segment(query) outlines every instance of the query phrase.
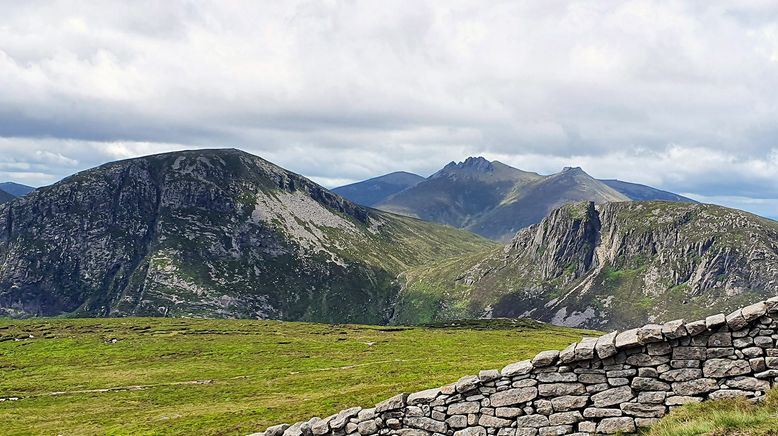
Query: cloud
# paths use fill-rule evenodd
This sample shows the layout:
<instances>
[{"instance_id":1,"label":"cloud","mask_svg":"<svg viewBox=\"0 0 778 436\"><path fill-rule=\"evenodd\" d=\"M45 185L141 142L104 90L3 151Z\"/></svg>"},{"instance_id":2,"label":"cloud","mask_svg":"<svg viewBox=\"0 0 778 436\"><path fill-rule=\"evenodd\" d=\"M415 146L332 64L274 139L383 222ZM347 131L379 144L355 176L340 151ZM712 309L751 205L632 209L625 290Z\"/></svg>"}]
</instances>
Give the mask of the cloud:
<instances>
[{"instance_id":1,"label":"cloud","mask_svg":"<svg viewBox=\"0 0 778 436\"><path fill-rule=\"evenodd\" d=\"M778 199L778 93L778 5L768 1L559 1L536 2L451 0L242 2L186 1L80 4L67 1L0 2L0 173L0 177L40 185L104 161L157 152L196 147L239 147L328 184L360 179L399 169L429 174L447 162L481 153L535 171L550 173L565 165L581 165L594 175L632 180L707 198Z\"/></svg>"}]
</instances>

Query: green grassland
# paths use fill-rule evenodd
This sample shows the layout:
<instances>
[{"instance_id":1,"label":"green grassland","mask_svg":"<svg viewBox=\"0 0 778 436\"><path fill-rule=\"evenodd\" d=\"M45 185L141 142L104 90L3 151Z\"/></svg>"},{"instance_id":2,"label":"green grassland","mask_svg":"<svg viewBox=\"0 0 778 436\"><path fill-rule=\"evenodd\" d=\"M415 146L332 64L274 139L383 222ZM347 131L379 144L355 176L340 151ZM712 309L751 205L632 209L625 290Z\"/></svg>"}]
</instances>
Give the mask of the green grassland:
<instances>
[{"instance_id":1,"label":"green grassland","mask_svg":"<svg viewBox=\"0 0 778 436\"><path fill-rule=\"evenodd\" d=\"M547 349L560 349L592 332L550 326L524 320L502 320L436 324L423 327L392 327L295 323L272 321L126 318L118 319L51 319L20 321L0 320L0 399L0 433L7 435L25 434L56 435L103 434L247 434L281 422L293 422L315 416L326 416L353 405L370 406L395 394L444 385L479 370L497 368Z\"/></svg>"},{"instance_id":2,"label":"green grassland","mask_svg":"<svg viewBox=\"0 0 778 436\"><path fill-rule=\"evenodd\" d=\"M768 393L766 400L757 405L743 399L735 399L715 401L685 406L675 410L658 424L645 432L645 436L694 436L698 435L719 436L778 436L778 388Z\"/></svg>"}]
</instances>

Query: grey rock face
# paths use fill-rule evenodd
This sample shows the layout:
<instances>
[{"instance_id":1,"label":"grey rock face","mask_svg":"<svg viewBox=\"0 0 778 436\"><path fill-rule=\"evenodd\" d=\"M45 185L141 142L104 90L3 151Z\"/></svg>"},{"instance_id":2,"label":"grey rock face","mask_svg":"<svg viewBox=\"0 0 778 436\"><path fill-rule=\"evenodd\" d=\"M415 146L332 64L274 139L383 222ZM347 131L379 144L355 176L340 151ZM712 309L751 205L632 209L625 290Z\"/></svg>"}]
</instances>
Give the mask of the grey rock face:
<instances>
[{"instance_id":1,"label":"grey rock face","mask_svg":"<svg viewBox=\"0 0 778 436\"><path fill-rule=\"evenodd\" d=\"M69 314L84 316L149 316L271 319L364 323L387 323L401 287L396 275L408 268L434 259L438 250L452 254L481 251L468 249L465 241L484 243L458 231L448 243L441 235L452 231L428 223L416 222L355 205L307 179L239 150L199 150L162 154L112 163L78 174L0 206L0 290L0 316L24 317Z\"/></svg>"}]
</instances>

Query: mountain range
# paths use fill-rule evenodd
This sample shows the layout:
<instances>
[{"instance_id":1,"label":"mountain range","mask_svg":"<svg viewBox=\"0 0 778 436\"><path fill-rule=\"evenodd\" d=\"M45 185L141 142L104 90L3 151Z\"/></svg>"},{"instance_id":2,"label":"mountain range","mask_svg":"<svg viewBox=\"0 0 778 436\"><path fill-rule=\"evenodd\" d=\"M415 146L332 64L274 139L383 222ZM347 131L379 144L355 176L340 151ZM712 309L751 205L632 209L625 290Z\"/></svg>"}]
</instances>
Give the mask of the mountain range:
<instances>
[{"instance_id":1,"label":"mountain range","mask_svg":"<svg viewBox=\"0 0 778 436\"><path fill-rule=\"evenodd\" d=\"M385 324L413 324L457 318L526 316L559 324L604 329L727 310L774 293L778 282L778 223L737 210L691 202L631 201L627 195L573 167L548 177L477 158L448 165L430 177L386 197L378 206L422 210L446 225L358 205L300 176L240 150L220 149L175 152L109 163L77 174L0 205L0 316L156 316L249 318ZM479 229L495 238L509 227L521 228L503 245L456 227ZM411 184L414 178L402 176L394 185ZM531 223L546 207L554 210ZM629 185L637 196L646 190Z\"/></svg>"},{"instance_id":2,"label":"mountain range","mask_svg":"<svg viewBox=\"0 0 778 436\"><path fill-rule=\"evenodd\" d=\"M0 204L13 200L14 198L23 196L33 191L35 188L24 185L11 182L0 183Z\"/></svg>"},{"instance_id":3,"label":"mountain range","mask_svg":"<svg viewBox=\"0 0 778 436\"><path fill-rule=\"evenodd\" d=\"M765 297L774 296L778 287L778 222L736 210L706 204L650 201L646 202L619 202L600 205L588 202L567 205L554 211L539 223L521 231L505 246L474 255L468 255L409 270L404 275L404 288L393 321L398 323L427 322L448 319L491 317L529 317L562 325L600 329L627 328L641 323L702 316L727 311Z\"/></svg>"},{"instance_id":4,"label":"mountain range","mask_svg":"<svg viewBox=\"0 0 778 436\"><path fill-rule=\"evenodd\" d=\"M462 228L494 240L507 241L519 230L540 221L553 210L563 205L580 201L592 201L599 203L638 200L659 200L685 202L694 202L691 199L647 186L615 180L597 180L578 167L565 168L559 173L546 176L517 169L497 161L489 161L482 157L471 157L460 163L452 162L426 179L405 176L406 187L388 182L397 178L397 172L332 190L337 193L358 203L395 213ZM393 189L377 189L388 185Z\"/></svg>"},{"instance_id":5,"label":"mountain range","mask_svg":"<svg viewBox=\"0 0 778 436\"><path fill-rule=\"evenodd\" d=\"M303 177L241 151L224 149L171 153L110 163L75 175L0 206L0 315L20 317L68 314L84 316L195 316L288 319L332 322L385 323L390 318L400 286L395 278L405 269L440 258L492 247L492 243L465 231L370 209L350 202Z\"/></svg>"}]
</instances>

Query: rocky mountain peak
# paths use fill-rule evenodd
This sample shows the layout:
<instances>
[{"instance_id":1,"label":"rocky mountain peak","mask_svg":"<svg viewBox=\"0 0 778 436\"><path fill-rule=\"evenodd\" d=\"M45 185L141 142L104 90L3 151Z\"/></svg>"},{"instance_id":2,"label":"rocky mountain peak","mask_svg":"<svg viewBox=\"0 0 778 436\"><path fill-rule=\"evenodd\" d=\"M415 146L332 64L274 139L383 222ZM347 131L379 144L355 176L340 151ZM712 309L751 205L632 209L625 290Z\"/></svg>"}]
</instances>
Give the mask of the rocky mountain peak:
<instances>
[{"instance_id":1,"label":"rocky mountain peak","mask_svg":"<svg viewBox=\"0 0 778 436\"><path fill-rule=\"evenodd\" d=\"M301 176L248 153L232 149L172 152L110 163L75 175L0 206L0 311L0 316L47 316L68 313L91 316L189 316L267 318L337 322L386 322L399 286L394 280L403 269L443 256L475 251L492 244L463 231L388 214L359 206Z\"/></svg>"},{"instance_id":2,"label":"rocky mountain peak","mask_svg":"<svg viewBox=\"0 0 778 436\"><path fill-rule=\"evenodd\" d=\"M580 167L576 166L577 167L564 167L560 173L558 173L559 175L574 176L583 176L592 177L587 173Z\"/></svg>"},{"instance_id":3,"label":"rocky mountain peak","mask_svg":"<svg viewBox=\"0 0 778 436\"><path fill-rule=\"evenodd\" d=\"M466 172L471 173L490 173L495 171L495 167L494 164L483 157L479 156L480 157L469 157L464 161L458 163L453 161L448 164L441 170L432 177L439 175L454 174Z\"/></svg>"}]
</instances>

